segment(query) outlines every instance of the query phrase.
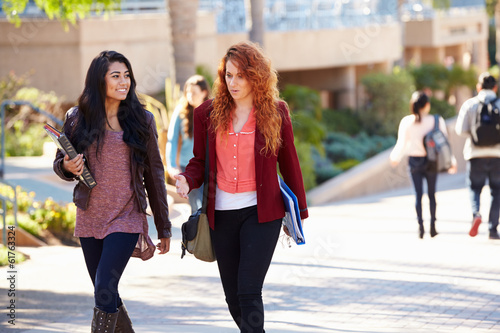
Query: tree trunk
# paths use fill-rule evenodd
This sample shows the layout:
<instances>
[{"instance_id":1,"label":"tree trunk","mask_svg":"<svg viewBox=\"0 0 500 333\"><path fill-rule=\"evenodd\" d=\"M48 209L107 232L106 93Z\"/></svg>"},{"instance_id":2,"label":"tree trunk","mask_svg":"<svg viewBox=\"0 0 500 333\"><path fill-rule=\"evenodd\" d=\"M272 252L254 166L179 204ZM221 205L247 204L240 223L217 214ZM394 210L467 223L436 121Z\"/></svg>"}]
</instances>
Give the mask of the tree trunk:
<instances>
[{"instance_id":1,"label":"tree trunk","mask_svg":"<svg viewBox=\"0 0 500 333\"><path fill-rule=\"evenodd\" d=\"M246 12L250 12L250 21L251 19L249 34L249 40L253 42L257 43L262 47L264 47L264 29L265 31L264 24L263 16L264 4L264 0L247 0L246 3L247 6L250 6L250 10Z\"/></svg>"},{"instance_id":2,"label":"tree trunk","mask_svg":"<svg viewBox=\"0 0 500 333\"><path fill-rule=\"evenodd\" d=\"M187 79L195 73L195 55L196 33L197 13L199 0L167 0L170 13L172 36L172 41L174 52L175 70L176 82L182 87Z\"/></svg>"}]
</instances>

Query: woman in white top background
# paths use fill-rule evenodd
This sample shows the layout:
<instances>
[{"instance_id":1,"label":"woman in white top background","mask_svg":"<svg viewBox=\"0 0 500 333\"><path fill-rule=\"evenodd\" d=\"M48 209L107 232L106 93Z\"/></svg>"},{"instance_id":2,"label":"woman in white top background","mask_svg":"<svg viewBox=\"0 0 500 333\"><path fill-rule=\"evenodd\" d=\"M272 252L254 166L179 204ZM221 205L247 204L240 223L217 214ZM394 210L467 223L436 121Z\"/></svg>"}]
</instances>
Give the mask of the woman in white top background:
<instances>
[{"instance_id":1,"label":"woman in white top background","mask_svg":"<svg viewBox=\"0 0 500 333\"><path fill-rule=\"evenodd\" d=\"M430 223L430 233L431 237L435 237L438 233L436 230L436 201L435 197L437 177L438 172L436 163L428 161L426 150L424 146L424 136L434 128L435 117L430 114L431 105L429 96L420 90L412 94L410 102L410 115L404 117L399 124L398 137L396 144L390 155L391 166L395 167L402 160L404 156L409 156L409 168L416 195L415 207L419 226L419 237L422 239L425 231L423 223L422 210L423 180L426 178L431 220ZM443 118L439 116L439 129L447 136L446 124ZM456 161L453 157L452 167L448 171L448 173L456 173Z\"/></svg>"}]
</instances>

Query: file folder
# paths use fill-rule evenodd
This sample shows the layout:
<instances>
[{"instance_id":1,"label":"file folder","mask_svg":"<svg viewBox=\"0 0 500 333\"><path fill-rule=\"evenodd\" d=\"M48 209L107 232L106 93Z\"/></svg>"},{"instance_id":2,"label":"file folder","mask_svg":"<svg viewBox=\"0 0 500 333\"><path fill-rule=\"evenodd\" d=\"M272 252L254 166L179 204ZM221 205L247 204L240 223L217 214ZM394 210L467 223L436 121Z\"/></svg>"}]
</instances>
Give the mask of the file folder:
<instances>
[{"instance_id":1,"label":"file folder","mask_svg":"<svg viewBox=\"0 0 500 333\"><path fill-rule=\"evenodd\" d=\"M300 217L300 212L297 199L295 195L286 184L282 178L278 175L281 193L284 201L285 209L285 216L283 219L283 223L287 228L291 236L296 244L300 245L305 244L305 239L303 234L301 218Z\"/></svg>"},{"instance_id":2,"label":"file folder","mask_svg":"<svg viewBox=\"0 0 500 333\"><path fill-rule=\"evenodd\" d=\"M68 157L71 159L75 158L78 154L77 152L65 134L59 131L47 123L44 128L51 139L56 143L57 147L70 156ZM97 184L84 162L83 173L79 177L80 181L82 181L85 185L91 189L97 185Z\"/></svg>"}]
</instances>

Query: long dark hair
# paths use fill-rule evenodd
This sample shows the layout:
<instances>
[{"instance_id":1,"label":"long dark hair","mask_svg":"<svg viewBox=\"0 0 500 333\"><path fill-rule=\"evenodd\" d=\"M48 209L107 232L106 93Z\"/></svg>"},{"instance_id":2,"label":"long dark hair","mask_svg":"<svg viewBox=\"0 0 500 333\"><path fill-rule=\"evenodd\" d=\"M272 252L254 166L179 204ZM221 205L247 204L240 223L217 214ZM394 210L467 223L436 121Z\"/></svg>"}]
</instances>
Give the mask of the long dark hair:
<instances>
[{"instance_id":1,"label":"long dark hair","mask_svg":"<svg viewBox=\"0 0 500 333\"><path fill-rule=\"evenodd\" d=\"M95 142L97 143L96 155L98 159L98 154L101 149L106 129L107 120L105 107L106 93L106 87L105 76L109 69L110 64L116 62L125 64L129 72L131 84L126 99L120 102L118 113L119 123L123 130L123 140L131 149L133 153L133 160L141 166L145 168L145 160L147 153L147 149L146 145L149 138L149 134L147 120L145 116L145 111L138 98L136 92L136 84L131 65L128 59L120 53L113 51L104 51L94 58L88 70L85 82L85 87L78 101L78 117L71 140L75 143L77 152L84 153L90 145Z\"/></svg>"},{"instance_id":2,"label":"long dark hair","mask_svg":"<svg viewBox=\"0 0 500 333\"><path fill-rule=\"evenodd\" d=\"M420 110L426 106L430 101L429 97L422 91L417 91L412 94L412 96L410 102L410 109L411 113L415 115L416 119L416 123L421 121L421 117Z\"/></svg>"},{"instance_id":3,"label":"long dark hair","mask_svg":"<svg viewBox=\"0 0 500 333\"><path fill-rule=\"evenodd\" d=\"M193 138L193 118L194 108L188 101L186 95L187 87L196 85L199 86L202 92L206 91L207 94L204 100L208 99L210 94L210 90L207 82L203 76L199 75L192 75L185 83L183 93L183 97L179 103L182 108L180 112L180 116L183 120L183 133L187 134L188 138Z\"/></svg>"}]
</instances>

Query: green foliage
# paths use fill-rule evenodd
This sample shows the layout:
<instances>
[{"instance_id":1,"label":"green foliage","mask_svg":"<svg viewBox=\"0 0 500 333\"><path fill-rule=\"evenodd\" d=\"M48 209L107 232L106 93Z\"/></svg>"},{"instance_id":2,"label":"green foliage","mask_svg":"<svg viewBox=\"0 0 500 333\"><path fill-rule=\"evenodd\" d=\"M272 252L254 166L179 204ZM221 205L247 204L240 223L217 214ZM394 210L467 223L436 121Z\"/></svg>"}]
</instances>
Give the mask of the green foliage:
<instances>
[{"instance_id":1,"label":"green foliage","mask_svg":"<svg viewBox=\"0 0 500 333\"><path fill-rule=\"evenodd\" d=\"M447 86L448 76L448 70L444 65L440 64L423 64L419 67L414 67L409 69L415 81L415 85L417 90L421 90L425 88L428 88L435 91L440 90L445 91Z\"/></svg>"},{"instance_id":2,"label":"green foliage","mask_svg":"<svg viewBox=\"0 0 500 333\"><path fill-rule=\"evenodd\" d=\"M321 149L322 140L323 140L326 134L326 131L322 123L316 120L313 116L308 113L304 111L297 111L299 112L294 112L291 116L294 132L294 136L301 142L305 142L309 143L313 145L319 149Z\"/></svg>"},{"instance_id":3,"label":"green foliage","mask_svg":"<svg viewBox=\"0 0 500 333\"><path fill-rule=\"evenodd\" d=\"M10 251L7 247L2 244L0 244L0 266L5 266L9 264L9 252L14 252L15 257L15 262L16 264L22 262L26 260L26 257L21 253L17 251Z\"/></svg>"},{"instance_id":4,"label":"green foliage","mask_svg":"<svg viewBox=\"0 0 500 333\"><path fill-rule=\"evenodd\" d=\"M314 162L314 167L316 179L316 183L320 184L338 175L344 171L336 166L327 158L317 150L313 148L312 151L312 155Z\"/></svg>"},{"instance_id":5,"label":"green foliage","mask_svg":"<svg viewBox=\"0 0 500 333\"><path fill-rule=\"evenodd\" d=\"M301 111L308 113L318 120L321 120L322 113L321 106L321 102L319 94L316 90L303 86L294 85L291 84L286 86L284 90L281 93L282 97L288 104L290 108L294 113Z\"/></svg>"},{"instance_id":6,"label":"green foliage","mask_svg":"<svg viewBox=\"0 0 500 333\"><path fill-rule=\"evenodd\" d=\"M35 193L33 192L29 192L23 191L20 186L16 186L16 190L15 190L9 186L3 185L0 184L0 195L1 195L7 198L14 199L16 194L15 191L17 192L17 208L18 212L22 212L27 213L32 206L34 201ZM13 209L13 204L7 200L7 213L12 215Z\"/></svg>"},{"instance_id":7,"label":"green foliage","mask_svg":"<svg viewBox=\"0 0 500 333\"><path fill-rule=\"evenodd\" d=\"M17 222L19 226L20 227L32 235L36 237L40 237L41 233L44 228L40 224L35 221L31 219L29 214L21 213L19 213L17 217ZM14 223L14 217L13 215L9 215L6 219L8 225L13 225Z\"/></svg>"},{"instance_id":8,"label":"green foliage","mask_svg":"<svg viewBox=\"0 0 500 333\"><path fill-rule=\"evenodd\" d=\"M49 198L42 202L35 202L33 206L34 210L30 213L30 218L37 223L44 229L48 230L60 238L65 239L70 239L75 226L76 216L76 207L72 204L61 205L57 203L50 198Z\"/></svg>"},{"instance_id":9,"label":"green foliage","mask_svg":"<svg viewBox=\"0 0 500 333\"><path fill-rule=\"evenodd\" d=\"M369 97L369 104L359 113L363 129L371 134L388 135L396 135L399 122L403 116L408 113L409 101L414 88L413 78L407 71L397 68L390 74L376 73L372 73L365 76L361 80Z\"/></svg>"},{"instance_id":10,"label":"green foliage","mask_svg":"<svg viewBox=\"0 0 500 333\"><path fill-rule=\"evenodd\" d=\"M441 115L444 119L450 118L456 116L456 111L455 107L451 105L446 101L437 99L433 97L430 98L431 108L431 113L433 114L437 114Z\"/></svg>"},{"instance_id":11,"label":"green foliage","mask_svg":"<svg viewBox=\"0 0 500 333\"><path fill-rule=\"evenodd\" d=\"M10 130L6 130L5 141L6 156L41 156L43 153L43 143L50 141L45 132L41 124L29 124L18 119Z\"/></svg>"},{"instance_id":12,"label":"green foliage","mask_svg":"<svg viewBox=\"0 0 500 333\"><path fill-rule=\"evenodd\" d=\"M384 150L389 148L395 144L395 137L391 136L380 136L376 135L372 136L368 136L364 131L358 135L353 137L343 133L329 133L325 141L325 152L329 160L336 164L340 163L347 160L352 160L363 161L370 157L371 157Z\"/></svg>"},{"instance_id":13,"label":"green foliage","mask_svg":"<svg viewBox=\"0 0 500 333\"><path fill-rule=\"evenodd\" d=\"M414 67L409 69L415 80L416 90L422 90L426 88L436 91L444 91L448 97L452 89L461 86L466 86L472 89L474 88L477 81L477 76L476 72L473 68L465 69L462 66L455 64L449 69L441 64L424 64L419 67Z\"/></svg>"},{"instance_id":14,"label":"green foliage","mask_svg":"<svg viewBox=\"0 0 500 333\"><path fill-rule=\"evenodd\" d=\"M198 65L197 67L196 65L196 74L203 76L207 82L207 83L211 90L212 88L213 90L214 78L210 71L206 66L202 65Z\"/></svg>"},{"instance_id":15,"label":"green foliage","mask_svg":"<svg viewBox=\"0 0 500 333\"><path fill-rule=\"evenodd\" d=\"M55 0L35 0L36 6L44 11L50 20L55 19L62 21L67 28L67 21L75 25L77 18L83 18L90 15L90 13L103 14L108 14L120 8L120 0L67 0L63 1ZM2 8L10 22L14 22L18 27L21 23L20 15L25 11L28 0L4 0L2 4Z\"/></svg>"},{"instance_id":16,"label":"green foliage","mask_svg":"<svg viewBox=\"0 0 500 333\"><path fill-rule=\"evenodd\" d=\"M488 57L490 65L493 66L497 64L496 55L497 46L496 43L496 26L493 24L489 24L488 31L489 29L488 38Z\"/></svg>"},{"instance_id":17,"label":"green foliage","mask_svg":"<svg viewBox=\"0 0 500 333\"><path fill-rule=\"evenodd\" d=\"M474 88L477 82L477 76L476 72L474 68L465 69L461 66L456 64L448 71L447 84L445 88L448 93L452 89L461 86L466 86L472 89Z\"/></svg>"},{"instance_id":18,"label":"green foliage","mask_svg":"<svg viewBox=\"0 0 500 333\"><path fill-rule=\"evenodd\" d=\"M495 9L495 8L497 4L498 0L485 0L486 4L486 10L487 12L489 17L492 18L494 17Z\"/></svg>"},{"instance_id":19,"label":"green foliage","mask_svg":"<svg viewBox=\"0 0 500 333\"><path fill-rule=\"evenodd\" d=\"M495 65L489 68L488 72L498 80L500 76L500 68L498 64Z\"/></svg>"},{"instance_id":20,"label":"green foliage","mask_svg":"<svg viewBox=\"0 0 500 333\"><path fill-rule=\"evenodd\" d=\"M349 169L359 164L360 162L359 160L353 159L349 159L340 162L335 165L344 171Z\"/></svg>"},{"instance_id":21,"label":"green foliage","mask_svg":"<svg viewBox=\"0 0 500 333\"><path fill-rule=\"evenodd\" d=\"M11 99L13 99L17 91L23 87L28 83L28 78L30 75L29 73L19 76L16 75L14 71L12 71L4 77L0 78L0 101Z\"/></svg>"},{"instance_id":22,"label":"green foliage","mask_svg":"<svg viewBox=\"0 0 500 333\"><path fill-rule=\"evenodd\" d=\"M17 187L18 221L19 226L31 234L37 237L41 237L42 231L47 230L63 241L73 241L73 231L75 226L76 216L76 208L74 204L61 204L54 202L50 197L44 201L34 201L34 192L29 192L24 191L19 187ZM0 184L0 194L10 198L14 198L14 190L8 186ZM11 203L7 204L7 221L9 225L14 224L13 207Z\"/></svg>"},{"instance_id":23,"label":"green foliage","mask_svg":"<svg viewBox=\"0 0 500 333\"><path fill-rule=\"evenodd\" d=\"M316 178L314 165L314 161L312 155L312 150L313 148L311 144L307 142L301 142L295 138L294 142L296 149L301 169L304 183L305 190L308 191L316 186Z\"/></svg>"},{"instance_id":24,"label":"green foliage","mask_svg":"<svg viewBox=\"0 0 500 333\"><path fill-rule=\"evenodd\" d=\"M333 110L329 109L324 109L322 116L322 122L325 127L327 132L341 132L353 135L357 134L362 131L362 127L360 117L354 110L348 109Z\"/></svg>"},{"instance_id":25,"label":"green foliage","mask_svg":"<svg viewBox=\"0 0 500 333\"><path fill-rule=\"evenodd\" d=\"M432 2L433 8L438 9L446 9L450 8L451 2L451 0L432 0Z\"/></svg>"}]
</instances>

